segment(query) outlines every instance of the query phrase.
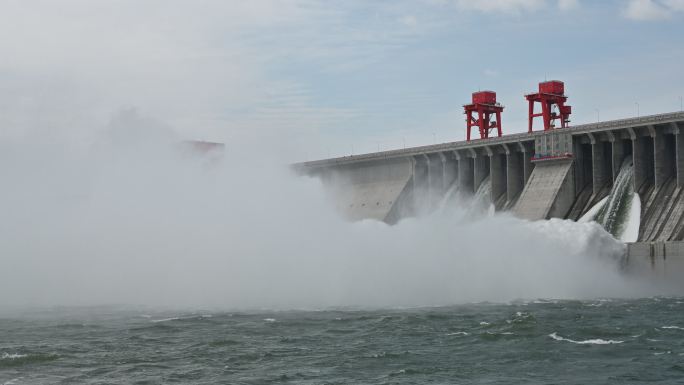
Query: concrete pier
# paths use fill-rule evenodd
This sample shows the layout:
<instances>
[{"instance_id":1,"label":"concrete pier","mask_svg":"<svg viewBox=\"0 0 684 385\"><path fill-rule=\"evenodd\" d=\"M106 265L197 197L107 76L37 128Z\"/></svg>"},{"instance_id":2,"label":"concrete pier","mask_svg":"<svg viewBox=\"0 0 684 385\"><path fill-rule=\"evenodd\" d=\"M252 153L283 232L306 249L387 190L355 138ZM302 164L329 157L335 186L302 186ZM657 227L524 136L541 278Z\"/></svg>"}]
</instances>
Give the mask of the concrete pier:
<instances>
[{"instance_id":1,"label":"concrete pier","mask_svg":"<svg viewBox=\"0 0 684 385\"><path fill-rule=\"evenodd\" d=\"M481 155L483 154L478 155L476 151L473 151L474 177L473 181L474 187L474 191L478 190L482 182L489 174L489 158L486 156Z\"/></svg>"},{"instance_id":2,"label":"concrete pier","mask_svg":"<svg viewBox=\"0 0 684 385\"><path fill-rule=\"evenodd\" d=\"M593 195L597 195L608 185L612 183L612 165L610 159L612 156L612 148L608 145L611 143L596 140L596 136L590 133L588 135L591 142L591 158Z\"/></svg>"},{"instance_id":3,"label":"concrete pier","mask_svg":"<svg viewBox=\"0 0 684 385\"><path fill-rule=\"evenodd\" d=\"M673 122L671 125L675 138L675 165L677 185L679 188L684 187L684 140L683 133L679 127L678 124Z\"/></svg>"},{"instance_id":4,"label":"concrete pier","mask_svg":"<svg viewBox=\"0 0 684 385\"><path fill-rule=\"evenodd\" d=\"M491 183L492 199L495 204L502 200L502 196L507 199L507 167L507 159L505 154L494 152L490 152L489 157L490 170L489 172ZM502 203L506 203L504 199Z\"/></svg>"},{"instance_id":5,"label":"concrete pier","mask_svg":"<svg viewBox=\"0 0 684 385\"><path fill-rule=\"evenodd\" d=\"M507 205L511 205L517 198L523 189L527 178L524 177L525 163L524 153L516 151L511 151L509 145L504 145L506 152L505 166L506 172L506 183Z\"/></svg>"},{"instance_id":6,"label":"concrete pier","mask_svg":"<svg viewBox=\"0 0 684 385\"><path fill-rule=\"evenodd\" d=\"M567 128L510 135L482 140L454 142L300 163L293 166L298 172L318 176L339 196L338 207L349 219L373 218L392 223L404 216L415 215L420 207L434 208L451 186L457 186L462 194L473 194L489 175L491 185L491 199L497 210L510 210L515 214L531 220L555 217L576 219L609 192L625 159L631 155L634 172L632 183L634 191L640 194L642 205L640 241L661 242L682 240L684 236L684 140L680 132L684 124L684 112L671 113L582 125Z\"/></svg>"},{"instance_id":7,"label":"concrete pier","mask_svg":"<svg viewBox=\"0 0 684 385\"><path fill-rule=\"evenodd\" d=\"M467 194L473 194L475 190L474 185L474 159L466 155L460 155L458 162L458 178L459 188L462 193Z\"/></svg>"}]
</instances>

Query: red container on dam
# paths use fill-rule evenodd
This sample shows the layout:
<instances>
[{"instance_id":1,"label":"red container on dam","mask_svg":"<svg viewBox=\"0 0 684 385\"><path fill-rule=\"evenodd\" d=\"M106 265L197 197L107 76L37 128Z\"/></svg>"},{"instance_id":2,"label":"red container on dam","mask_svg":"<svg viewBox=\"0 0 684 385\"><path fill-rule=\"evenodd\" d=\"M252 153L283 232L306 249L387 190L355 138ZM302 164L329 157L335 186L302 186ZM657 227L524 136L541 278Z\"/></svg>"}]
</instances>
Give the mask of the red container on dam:
<instances>
[{"instance_id":1,"label":"red container on dam","mask_svg":"<svg viewBox=\"0 0 684 385\"><path fill-rule=\"evenodd\" d=\"M480 91L472 94L472 104L492 104L492 105L496 104L496 93L493 91Z\"/></svg>"},{"instance_id":2,"label":"red container on dam","mask_svg":"<svg viewBox=\"0 0 684 385\"><path fill-rule=\"evenodd\" d=\"M464 114L466 115L467 131L467 141L471 141L471 131L472 127L478 127L480 135L480 139L484 139L488 138L492 130L496 129L497 136L502 137L501 116L504 107L496 101L496 93L493 91L479 91L472 94L472 103L464 106Z\"/></svg>"},{"instance_id":3,"label":"red container on dam","mask_svg":"<svg viewBox=\"0 0 684 385\"><path fill-rule=\"evenodd\" d=\"M543 125L545 131L555 128L555 120L560 120L560 128L564 128L568 126L570 121L569 117L572 111L571 106L565 104L567 97L564 93L564 82L557 80L552 80L539 83L538 92L524 95L529 104L528 125L528 132L532 133L533 127L533 122L535 117L542 117ZM537 113L534 111L535 103L541 103L541 112Z\"/></svg>"},{"instance_id":4,"label":"red container on dam","mask_svg":"<svg viewBox=\"0 0 684 385\"><path fill-rule=\"evenodd\" d=\"M558 95L564 95L564 82L556 80L550 80L552 81L547 81L539 83L539 93L544 93Z\"/></svg>"}]
</instances>

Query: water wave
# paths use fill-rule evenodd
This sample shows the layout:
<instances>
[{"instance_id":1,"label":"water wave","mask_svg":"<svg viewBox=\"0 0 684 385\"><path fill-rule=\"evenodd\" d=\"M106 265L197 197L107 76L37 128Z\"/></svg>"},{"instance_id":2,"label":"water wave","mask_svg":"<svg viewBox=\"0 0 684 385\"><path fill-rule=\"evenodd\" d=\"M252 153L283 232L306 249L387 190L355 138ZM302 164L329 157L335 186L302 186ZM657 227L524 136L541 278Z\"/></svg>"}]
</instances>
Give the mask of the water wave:
<instances>
[{"instance_id":1,"label":"water wave","mask_svg":"<svg viewBox=\"0 0 684 385\"><path fill-rule=\"evenodd\" d=\"M207 315L202 315L196 316L196 315L181 317L183 316L176 317L172 317L160 319L151 319L150 322L154 323L158 323L174 321L200 320L204 318L210 318L213 316L210 314L205 314Z\"/></svg>"},{"instance_id":2,"label":"water wave","mask_svg":"<svg viewBox=\"0 0 684 385\"><path fill-rule=\"evenodd\" d=\"M445 335L450 336L454 336L461 335L466 336L470 334L464 331L460 331L458 332L448 333Z\"/></svg>"},{"instance_id":3,"label":"water wave","mask_svg":"<svg viewBox=\"0 0 684 385\"><path fill-rule=\"evenodd\" d=\"M548 336L557 341L562 341L569 342L577 344L603 345L614 344L620 344L624 342L624 341L615 340L593 339L584 340L580 341L574 340L560 336L558 336L556 332L552 333Z\"/></svg>"},{"instance_id":4,"label":"water wave","mask_svg":"<svg viewBox=\"0 0 684 385\"><path fill-rule=\"evenodd\" d=\"M24 365L35 364L55 360L59 358L59 356L55 354L31 354L9 353L4 352L0 358L0 368L5 367L23 366Z\"/></svg>"},{"instance_id":5,"label":"water wave","mask_svg":"<svg viewBox=\"0 0 684 385\"><path fill-rule=\"evenodd\" d=\"M0 359L16 359L26 357L28 356L26 354L10 353L3 353Z\"/></svg>"}]
</instances>

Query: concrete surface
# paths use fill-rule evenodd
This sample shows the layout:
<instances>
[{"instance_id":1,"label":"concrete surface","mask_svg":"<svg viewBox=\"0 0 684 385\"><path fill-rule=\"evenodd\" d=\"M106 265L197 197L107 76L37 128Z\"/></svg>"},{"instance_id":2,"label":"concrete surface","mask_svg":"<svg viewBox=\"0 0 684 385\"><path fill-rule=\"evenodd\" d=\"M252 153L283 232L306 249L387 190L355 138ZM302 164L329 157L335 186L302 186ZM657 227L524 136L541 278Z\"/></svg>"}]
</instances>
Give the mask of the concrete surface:
<instances>
[{"instance_id":1,"label":"concrete surface","mask_svg":"<svg viewBox=\"0 0 684 385\"><path fill-rule=\"evenodd\" d=\"M521 218L536 219L555 217L577 219L608 193L625 158L631 155L634 167L633 189L640 194L642 204L640 241L662 241L683 240L684 231L684 141L680 134L684 121L684 112L671 113L575 126L570 128L509 135L482 140L453 142L293 164L297 172L321 177L341 212L351 220L371 218L393 223L402 217L414 215L422 209L435 209L449 187L456 183L462 194L473 194L488 177L491 181L492 200L497 210L511 210ZM566 155L570 158L560 162L532 162L532 157Z\"/></svg>"}]
</instances>

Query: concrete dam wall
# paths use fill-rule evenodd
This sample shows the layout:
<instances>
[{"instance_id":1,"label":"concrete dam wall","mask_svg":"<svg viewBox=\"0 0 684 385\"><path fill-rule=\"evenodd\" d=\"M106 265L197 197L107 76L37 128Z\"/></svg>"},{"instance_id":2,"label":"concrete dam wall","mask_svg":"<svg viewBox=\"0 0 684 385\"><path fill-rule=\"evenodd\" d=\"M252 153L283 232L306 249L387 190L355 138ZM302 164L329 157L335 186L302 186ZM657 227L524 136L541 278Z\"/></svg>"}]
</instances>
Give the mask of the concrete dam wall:
<instances>
[{"instance_id":1,"label":"concrete dam wall","mask_svg":"<svg viewBox=\"0 0 684 385\"><path fill-rule=\"evenodd\" d=\"M672 113L582 125L561 129L503 136L484 140L462 141L307 162L293 165L298 172L320 177L334 196L339 211L352 220L371 218L393 223L404 217L416 215L422 211L436 209L448 191L456 189L462 194L473 194L486 179L491 184L490 200L497 211L508 210L522 218L534 220L556 217L577 220L606 199L616 184L625 160L631 160L629 190L638 194L640 204L638 242L667 242L684 240L684 136L684 112Z\"/></svg>"}]
</instances>

